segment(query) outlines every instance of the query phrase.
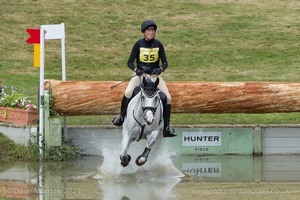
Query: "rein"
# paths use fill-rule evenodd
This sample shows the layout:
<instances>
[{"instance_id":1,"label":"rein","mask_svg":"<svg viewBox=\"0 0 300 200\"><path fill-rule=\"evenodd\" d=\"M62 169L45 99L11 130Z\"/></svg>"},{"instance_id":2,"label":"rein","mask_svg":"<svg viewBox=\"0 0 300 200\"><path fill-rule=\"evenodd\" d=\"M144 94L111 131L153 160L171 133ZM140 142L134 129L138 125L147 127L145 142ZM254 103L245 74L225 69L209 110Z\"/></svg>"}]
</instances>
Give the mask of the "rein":
<instances>
[{"instance_id":1,"label":"rein","mask_svg":"<svg viewBox=\"0 0 300 200\"><path fill-rule=\"evenodd\" d=\"M140 91L141 94L139 98L140 98L140 103L142 111L144 112L147 110L148 110L152 111L155 116L156 111L158 106L161 106L160 103L161 102L160 97L158 94L158 91L155 85L155 89L154 87L150 87L143 85L143 87L141 86L142 84L140 86L141 90ZM157 94L159 99L157 102L157 103L156 107L148 107L150 106L143 107L142 103L142 99L141 101L143 95L144 95L149 98L154 98ZM137 142L141 140L145 130L146 124L143 124L143 121L141 122L140 123L135 115L135 109L136 109L138 104L136 104L135 107L132 112L133 112L133 117L137 124L141 127L141 131L138 139ZM145 91L149 91L153 92L149 94L149 93ZM162 109L161 107L160 111L162 114ZM160 120L161 122L161 119Z\"/></svg>"},{"instance_id":2,"label":"rein","mask_svg":"<svg viewBox=\"0 0 300 200\"><path fill-rule=\"evenodd\" d=\"M142 136L143 136L146 125L147 124L141 124L143 123L139 122L135 115L135 109L133 109L133 117L134 119L141 128L140 136L139 137L137 141L137 142L141 140ZM150 107L142 107L142 105L141 105L143 113L144 112L146 112L144 111L149 110L153 112L154 113L155 113L157 108L159 105L159 100L158 103L157 107L154 108ZM141 90L141 94L145 94L147 97L152 98L157 94L156 92L150 97L148 96L146 92Z\"/></svg>"},{"instance_id":3,"label":"rein","mask_svg":"<svg viewBox=\"0 0 300 200\"><path fill-rule=\"evenodd\" d=\"M146 125L145 124L143 125L139 122L135 116L134 112L134 108L133 111L133 116L135 120L141 128L141 132L138 140L137 141L137 142L141 140L143 133L144 135L144 130Z\"/></svg>"}]
</instances>

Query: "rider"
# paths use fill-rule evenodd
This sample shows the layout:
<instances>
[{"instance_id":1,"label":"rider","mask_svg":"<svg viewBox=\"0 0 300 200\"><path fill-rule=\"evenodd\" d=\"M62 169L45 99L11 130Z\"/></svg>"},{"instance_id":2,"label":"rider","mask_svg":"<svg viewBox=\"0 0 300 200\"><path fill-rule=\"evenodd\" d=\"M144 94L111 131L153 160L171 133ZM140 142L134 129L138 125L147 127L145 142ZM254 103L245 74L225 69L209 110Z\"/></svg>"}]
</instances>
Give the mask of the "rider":
<instances>
[{"instance_id":1,"label":"rider","mask_svg":"<svg viewBox=\"0 0 300 200\"><path fill-rule=\"evenodd\" d=\"M171 97L167 87L164 81L160 75L168 66L167 59L165 53L164 48L162 44L159 40L155 39L155 35L157 27L154 21L150 20L145 20L141 25L141 31L144 35L144 38L138 40L134 45L132 51L128 60L127 64L130 69L134 71L137 76L134 76L129 82L122 100L121 107L121 111L120 116L114 118L112 122L115 126L122 126L125 117L128 104L132 96L133 92L136 87L140 85L140 78L144 73L149 74L156 74L159 79L159 84L157 88L166 95L167 99L164 108L164 127L163 131L164 137L172 137L177 136L173 128L170 128L171 99ZM136 59L136 65L133 63ZM161 66L158 65L161 60Z\"/></svg>"}]
</instances>

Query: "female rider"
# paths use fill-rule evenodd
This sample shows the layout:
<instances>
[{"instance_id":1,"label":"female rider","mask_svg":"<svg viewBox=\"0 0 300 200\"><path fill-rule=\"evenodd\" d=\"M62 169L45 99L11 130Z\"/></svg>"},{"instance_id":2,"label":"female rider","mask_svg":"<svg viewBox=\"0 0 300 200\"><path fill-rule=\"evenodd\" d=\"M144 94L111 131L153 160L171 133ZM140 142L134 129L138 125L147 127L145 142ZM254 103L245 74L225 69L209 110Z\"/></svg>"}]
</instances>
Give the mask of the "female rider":
<instances>
[{"instance_id":1,"label":"female rider","mask_svg":"<svg viewBox=\"0 0 300 200\"><path fill-rule=\"evenodd\" d=\"M158 89L165 94L167 99L164 108L164 127L163 131L164 137L172 137L176 136L174 129L170 128L171 99L168 89L164 81L160 75L168 66L167 59L165 53L164 48L162 44L159 40L155 39L155 35L157 27L154 21L150 20L145 20L141 25L141 31L144 35L144 38L138 40L134 45L131 53L127 63L128 67L135 72L137 76L134 76L129 82L122 100L121 107L121 111L120 116L114 118L112 122L115 126L122 126L125 117L128 104L132 96L133 91L136 87L140 85L140 78L144 73L149 74L156 74L159 79ZM161 66L159 66L160 60L161 62ZM135 66L134 61L137 61Z\"/></svg>"}]
</instances>

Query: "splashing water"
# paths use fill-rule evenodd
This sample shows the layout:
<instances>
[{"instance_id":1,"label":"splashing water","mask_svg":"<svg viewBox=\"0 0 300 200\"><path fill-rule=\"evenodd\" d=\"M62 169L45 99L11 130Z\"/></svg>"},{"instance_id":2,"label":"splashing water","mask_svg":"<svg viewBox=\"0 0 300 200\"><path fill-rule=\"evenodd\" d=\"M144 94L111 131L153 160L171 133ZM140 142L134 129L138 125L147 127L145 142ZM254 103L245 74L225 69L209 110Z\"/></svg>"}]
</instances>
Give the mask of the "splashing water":
<instances>
[{"instance_id":1,"label":"splashing water","mask_svg":"<svg viewBox=\"0 0 300 200\"><path fill-rule=\"evenodd\" d=\"M142 153L144 146L143 142L131 143L129 155L131 155L132 159L128 166L124 168L121 166L119 158L121 147L119 146L115 148L104 148L102 151L104 157L102 164L98 169L100 173L93 177L98 179L99 185L104 194L102 199L141 199L145 200L149 199L168 199L173 195L171 192L174 185L181 181L181 179L184 175L176 168L175 168L171 159L172 153L164 152L163 147L159 148L157 146L153 146L152 150L148 158L148 161L142 166L138 166L135 164L135 160L138 155Z\"/></svg>"}]
</instances>

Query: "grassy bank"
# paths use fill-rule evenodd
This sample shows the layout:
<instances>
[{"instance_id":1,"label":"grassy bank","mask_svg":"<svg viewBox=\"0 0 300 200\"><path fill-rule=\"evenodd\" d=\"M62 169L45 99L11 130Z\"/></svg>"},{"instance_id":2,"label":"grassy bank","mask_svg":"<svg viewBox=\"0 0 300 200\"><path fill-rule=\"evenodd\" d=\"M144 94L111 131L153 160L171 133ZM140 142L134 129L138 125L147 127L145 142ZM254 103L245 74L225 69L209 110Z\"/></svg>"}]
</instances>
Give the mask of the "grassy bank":
<instances>
[{"instance_id":1,"label":"grassy bank","mask_svg":"<svg viewBox=\"0 0 300 200\"><path fill-rule=\"evenodd\" d=\"M23 145L19 145L17 144L2 133L0 131L0 162L17 161L39 161L40 158L39 153L39 148L38 143L34 143L30 144L26 147ZM72 160L81 156L81 152L79 148L71 144L65 143L64 143L60 146L54 146L47 148L46 146L44 149L44 155L43 159L46 161L61 161Z\"/></svg>"},{"instance_id":2,"label":"grassy bank","mask_svg":"<svg viewBox=\"0 0 300 200\"><path fill-rule=\"evenodd\" d=\"M34 0L8 1L0 0L1 5L0 10L1 35L0 40L0 78L4 85L15 85L21 93L26 94L37 102L37 97L39 70L33 67L33 46L25 43L28 36L25 28L37 28L43 24L66 23L66 48L67 80L113 80L120 81L128 78L131 74L130 70L125 66L133 44L142 34L138 31L142 20L150 18L156 21L158 25L157 38L162 41L165 46L170 68L162 75L166 81L262 81L299 82L299 57L300 2L295 0L282 1L278 0L271 1L199 0L167 0L163 1L153 0L151 3L133 0L96 0L92 1L62 0L58 1ZM291 114L266 114L261 115L227 114L214 115L210 114L196 114L173 115L173 124L226 123L300 123L300 113ZM45 79L61 79L60 42L47 40L46 45L46 59ZM90 117L69 117L69 124L109 124L112 116L94 116Z\"/></svg>"},{"instance_id":3,"label":"grassy bank","mask_svg":"<svg viewBox=\"0 0 300 200\"><path fill-rule=\"evenodd\" d=\"M38 160L39 156L38 151L38 147L36 146L30 145L27 149L25 146L21 145L17 145L11 140L5 136L0 132L0 149L1 147L0 156L0 161L13 161L34 160Z\"/></svg>"}]
</instances>

